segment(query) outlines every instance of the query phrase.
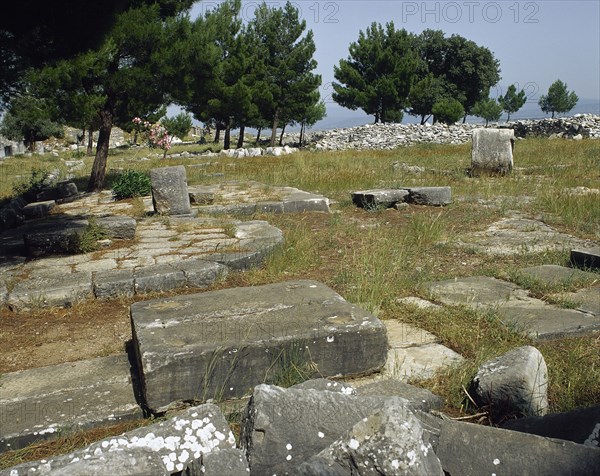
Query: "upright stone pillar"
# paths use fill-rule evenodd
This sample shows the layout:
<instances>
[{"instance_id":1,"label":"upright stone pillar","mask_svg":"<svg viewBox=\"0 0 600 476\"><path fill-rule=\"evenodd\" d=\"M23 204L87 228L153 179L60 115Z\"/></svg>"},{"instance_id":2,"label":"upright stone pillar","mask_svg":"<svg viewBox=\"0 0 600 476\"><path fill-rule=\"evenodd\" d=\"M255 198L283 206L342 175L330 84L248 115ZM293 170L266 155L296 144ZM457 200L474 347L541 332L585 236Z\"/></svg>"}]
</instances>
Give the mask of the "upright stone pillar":
<instances>
[{"instance_id":1,"label":"upright stone pillar","mask_svg":"<svg viewBox=\"0 0 600 476\"><path fill-rule=\"evenodd\" d=\"M152 187L152 196L154 209L156 213L168 215L187 215L191 214L191 209L186 176L186 171L184 166L181 165L154 169L150 170L151 183Z\"/></svg>"}]
</instances>

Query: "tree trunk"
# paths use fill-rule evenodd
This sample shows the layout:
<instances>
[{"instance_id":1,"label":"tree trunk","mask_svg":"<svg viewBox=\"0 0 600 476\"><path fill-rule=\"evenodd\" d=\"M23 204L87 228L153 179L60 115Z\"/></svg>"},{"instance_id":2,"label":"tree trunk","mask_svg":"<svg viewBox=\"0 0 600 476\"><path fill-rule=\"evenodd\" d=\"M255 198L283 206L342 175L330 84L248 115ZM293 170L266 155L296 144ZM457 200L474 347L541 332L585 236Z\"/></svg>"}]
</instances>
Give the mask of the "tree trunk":
<instances>
[{"instance_id":1,"label":"tree trunk","mask_svg":"<svg viewBox=\"0 0 600 476\"><path fill-rule=\"evenodd\" d=\"M466 123L467 113L466 111L465 114L463 117L463 124Z\"/></svg>"},{"instance_id":2,"label":"tree trunk","mask_svg":"<svg viewBox=\"0 0 600 476\"><path fill-rule=\"evenodd\" d=\"M240 127L238 140L237 144L237 148L242 148L244 143L245 126L243 123Z\"/></svg>"},{"instance_id":3,"label":"tree trunk","mask_svg":"<svg viewBox=\"0 0 600 476\"><path fill-rule=\"evenodd\" d=\"M84 126L82 129L82 133L80 141L78 135L78 142L77 144L78 146L83 145L85 141L85 137L86 129Z\"/></svg>"},{"instance_id":4,"label":"tree trunk","mask_svg":"<svg viewBox=\"0 0 600 476\"><path fill-rule=\"evenodd\" d=\"M305 122L301 122L301 127L299 141L299 146L302 147L304 138L305 124Z\"/></svg>"},{"instance_id":5,"label":"tree trunk","mask_svg":"<svg viewBox=\"0 0 600 476\"><path fill-rule=\"evenodd\" d=\"M104 183L108 153L113 117L112 112L104 110L100 112L101 125L100 126L96 153L87 190L89 192L94 192L101 191Z\"/></svg>"},{"instance_id":6,"label":"tree trunk","mask_svg":"<svg viewBox=\"0 0 600 476\"><path fill-rule=\"evenodd\" d=\"M231 126L231 122L229 121L226 125L225 129L224 140L224 145L223 149L227 151L230 147L230 140Z\"/></svg>"},{"instance_id":7,"label":"tree trunk","mask_svg":"<svg viewBox=\"0 0 600 476\"><path fill-rule=\"evenodd\" d=\"M285 132L286 124L283 124L283 125L279 140L279 146L282 146L283 138Z\"/></svg>"},{"instance_id":8,"label":"tree trunk","mask_svg":"<svg viewBox=\"0 0 600 476\"><path fill-rule=\"evenodd\" d=\"M277 110L274 117L272 127L270 145L272 148L275 144L276 138L276 132L278 127L279 121L279 111Z\"/></svg>"},{"instance_id":9,"label":"tree trunk","mask_svg":"<svg viewBox=\"0 0 600 476\"><path fill-rule=\"evenodd\" d=\"M257 133L256 142L255 140L255 145L258 146L260 142L260 138L262 129L262 127L259 127Z\"/></svg>"},{"instance_id":10,"label":"tree trunk","mask_svg":"<svg viewBox=\"0 0 600 476\"><path fill-rule=\"evenodd\" d=\"M217 122L215 130L215 134L214 143L219 143L220 141L221 124Z\"/></svg>"},{"instance_id":11,"label":"tree trunk","mask_svg":"<svg viewBox=\"0 0 600 476\"><path fill-rule=\"evenodd\" d=\"M93 130L91 126L88 129L88 138L86 154L88 156L92 156L93 154Z\"/></svg>"}]
</instances>

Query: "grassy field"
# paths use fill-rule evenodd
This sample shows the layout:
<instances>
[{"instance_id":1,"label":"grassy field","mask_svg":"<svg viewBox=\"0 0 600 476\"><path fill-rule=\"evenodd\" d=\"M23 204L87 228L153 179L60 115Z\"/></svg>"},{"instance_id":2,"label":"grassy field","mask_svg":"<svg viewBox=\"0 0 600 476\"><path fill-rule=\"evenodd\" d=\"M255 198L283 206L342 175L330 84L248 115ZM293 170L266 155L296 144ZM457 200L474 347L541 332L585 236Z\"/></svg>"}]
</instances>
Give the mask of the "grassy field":
<instances>
[{"instance_id":1,"label":"grassy field","mask_svg":"<svg viewBox=\"0 0 600 476\"><path fill-rule=\"evenodd\" d=\"M125 169L147 170L156 166L209 163L202 167L187 167L189 184L216 183L226 180L253 180L267 184L291 186L325 195L334 201L331 214L261 215L254 218L266 219L284 232L286 243L262 268L229 277L226 286L257 285L298 278L316 279L330 286L351 302L361 305L383 319L394 319L414 324L438 335L444 344L464 356L466 364L418 384L444 397L445 411L456 416L478 412L469 404L464 389L481 363L513 348L534 342L504 327L493 312L476 312L460 307L449 307L437 312L422 310L396 303L397 298L408 296L427 297L422 287L425 282L456 277L482 275L511 279L519 268L543 264L568 265L568 251L502 256L492 256L456 245L457 238L485 229L496 220L514 213L530 218L537 218L560 231L582 238L600 241L600 194L573 194L569 189L576 187L598 188L600 173L600 141L587 140L579 141L530 139L517 142L515 148L515 172L509 176L471 178L464 172L470 165L470 145L425 145L388 151L302 152L288 156L235 159L204 157L140 160L150 155L148 149L112 150L109 159L109 179ZM600 403L600 333L587 336L534 343L546 358L549 371L549 400L552 413ZM353 207L349 192L367 188L417 186L452 186L454 203L444 208L412 206L406 209L366 211ZM65 169L62 158L70 160L72 155L66 153L61 157L10 158L0 165L0 199L11 197L15 185L27 180L32 169ZM393 169L394 161L424 167L425 173L412 174ZM77 182L82 190L93 159L87 158ZM551 300L550 290L536 288L536 297ZM185 146L171 151L200 150L200 146ZM594 283L584 282L580 288Z\"/></svg>"}]
</instances>

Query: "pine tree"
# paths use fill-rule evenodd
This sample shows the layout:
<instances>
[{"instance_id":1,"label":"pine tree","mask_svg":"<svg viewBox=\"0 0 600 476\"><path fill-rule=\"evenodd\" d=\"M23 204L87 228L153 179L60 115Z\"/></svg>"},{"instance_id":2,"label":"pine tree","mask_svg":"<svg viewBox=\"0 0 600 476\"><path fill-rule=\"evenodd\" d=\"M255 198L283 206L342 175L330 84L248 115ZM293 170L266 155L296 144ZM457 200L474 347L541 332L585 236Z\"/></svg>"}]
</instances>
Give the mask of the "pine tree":
<instances>
[{"instance_id":1,"label":"pine tree","mask_svg":"<svg viewBox=\"0 0 600 476\"><path fill-rule=\"evenodd\" d=\"M543 112L547 113L552 112L552 118L554 118L555 113L564 113L568 112L574 108L578 101L578 97L575 92L567 90L567 84L557 79L549 88L547 95L543 95L540 97L539 104Z\"/></svg>"},{"instance_id":2,"label":"pine tree","mask_svg":"<svg viewBox=\"0 0 600 476\"><path fill-rule=\"evenodd\" d=\"M510 115L516 112L525 104L526 100L526 94L524 90L521 90L518 94L516 91L516 86L512 83L508 88L506 94L498 97L498 101L501 106L503 111L507 113L507 122L510 121Z\"/></svg>"},{"instance_id":3,"label":"pine tree","mask_svg":"<svg viewBox=\"0 0 600 476\"><path fill-rule=\"evenodd\" d=\"M358 40L350 44L348 58L340 60L339 65L334 67L334 76L337 81L333 83L334 92L333 100L342 106L353 110L361 109L367 114L374 116L375 122L398 122L402 120L403 110L408 104L408 97L419 63L417 55L412 46L412 36L405 30L396 30L393 23L389 21L384 28L379 24L373 22L366 32L360 31Z\"/></svg>"},{"instance_id":4,"label":"pine tree","mask_svg":"<svg viewBox=\"0 0 600 476\"><path fill-rule=\"evenodd\" d=\"M498 121L501 116L502 112L502 107L499 102L491 98L489 98L482 100L478 101L474 106L471 111L473 115L483 118L486 122L485 126L488 126L489 121Z\"/></svg>"}]
</instances>

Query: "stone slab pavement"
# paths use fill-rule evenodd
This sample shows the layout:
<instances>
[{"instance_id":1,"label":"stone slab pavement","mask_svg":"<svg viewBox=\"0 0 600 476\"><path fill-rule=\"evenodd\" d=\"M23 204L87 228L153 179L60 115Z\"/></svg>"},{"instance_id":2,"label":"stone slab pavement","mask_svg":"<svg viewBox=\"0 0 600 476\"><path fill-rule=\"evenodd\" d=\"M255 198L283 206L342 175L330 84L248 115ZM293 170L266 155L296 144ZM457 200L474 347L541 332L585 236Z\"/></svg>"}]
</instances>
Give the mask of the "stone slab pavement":
<instances>
[{"instance_id":1,"label":"stone slab pavement","mask_svg":"<svg viewBox=\"0 0 600 476\"><path fill-rule=\"evenodd\" d=\"M133 337L146 404L154 411L164 411L171 403L179 401L205 401L211 398L238 398L248 394L252 388L281 371L292 361L300 365L309 364L315 368L315 376L347 376L373 373L382 368L388 353L386 328L377 318L345 300L331 289L316 281L291 281L270 285L228 289L192 295L134 303L131 307Z\"/></svg>"},{"instance_id":2,"label":"stone slab pavement","mask_svg":"<svg viewBox=\"0 0 600 476\"><path fill-rule=\"evenodd\" d=\"M559 232L541 221L529 219L517 215L504 218L490 225L486 230L469 234L460 238L457 243L461 246L483 253L495 255L509 255L527 253L537 253L547 251L555 251L568 250L574 246L586 248L594 246L594 242L583 240L573 236Z\"/></svg>"},{"instance_id":3,"label":"stone slab pavement","mask_svg":"<svg viewBox=\"0 0 600 476\"><path fill-rule=\"evenodd\" d=\"M188 187L193 206L197 209L199 213L213 215L251 215L259 213L330 212L329 205L329 199L321 195L304 191L291 187L283 187L269 186L253 181L232 181L216 185L198 185Z\"/></svg>"},{"instance_id":4,"label":"stone slab pavement","mask_svg":"<svg viewBox=\"0 0 600 476\"><path fill-rule=\"evenodd\" d=\"M0 378L0 452L19 449L39 440L43 440L70 433L113 424L126 420L141 418L144 414L137 402L131 375L130 365L127 354L105 357L4 374Z\"/></svg>"},{"instance_id":5,"label":"stone slab pavement","mask_svg":"<svg viewBox=\"0 0 600 476\"><path fill-rule=\"evenodd\" d=\"M473 309L491 309L497 312L500 318L504 323L537 339L549 339L574 335L582 335L600 329L600 316L574 309L565 309L548 304L541 300L529 296L528 291L519 287L515 284L489 277L477 276L429 283L426 287L432 298L448 305L464 305Z\"/></svg>"}]
</instances>

